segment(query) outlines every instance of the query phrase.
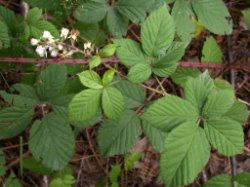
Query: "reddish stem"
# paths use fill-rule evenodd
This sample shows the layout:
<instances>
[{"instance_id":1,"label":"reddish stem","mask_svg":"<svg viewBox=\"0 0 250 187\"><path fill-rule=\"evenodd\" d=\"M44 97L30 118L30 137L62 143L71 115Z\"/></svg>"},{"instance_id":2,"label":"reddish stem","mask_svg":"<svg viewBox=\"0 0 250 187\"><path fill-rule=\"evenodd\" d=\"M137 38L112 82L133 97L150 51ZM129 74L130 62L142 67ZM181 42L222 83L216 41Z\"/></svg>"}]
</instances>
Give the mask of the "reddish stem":
<instances>
[{"instance_id":1,"label":"reddish stem","mask_svg":"<svg viewBox=\"0 0 250 187\"><path fill-rule=\"evenodd\" d=\"M28 58L18 57L0 57L0 63L9 62L15 63L30 64L34 63L35 64L59 64L57 63L64 64L87 64L89 59L86 58L82 59L59 59L61 58L45 59ZM219 69L223 69L225 65L221 64L210 63L192 62L180 61L178 65L182 67L199 68ZM102 63L111 63L115 64L120 62L120 60L118 58L114 56L115 57L103 58Z\"/></svg>"}]
</instances>

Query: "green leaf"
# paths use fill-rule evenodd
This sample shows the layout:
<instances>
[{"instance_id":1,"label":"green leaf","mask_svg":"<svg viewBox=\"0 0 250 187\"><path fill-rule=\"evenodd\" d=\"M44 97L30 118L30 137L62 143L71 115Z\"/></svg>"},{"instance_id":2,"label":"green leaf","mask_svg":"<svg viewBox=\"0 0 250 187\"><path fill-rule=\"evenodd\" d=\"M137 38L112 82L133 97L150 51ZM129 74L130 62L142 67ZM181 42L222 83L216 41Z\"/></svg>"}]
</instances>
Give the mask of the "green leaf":
<instances>
[{"instance_id":1,"label":"green leaf","mask_svg":"<svg viewBox=\"0 0 250 187\"><path fill-rule=\"evenodd\" d=\"M110 69L111 70L107 70L104 74L102 80L103 85L106 86L107 85L113 80L115 72L114 70Z\"/></svg>"},{"instance_id":2,"label":"green leaf","mask_svg":"<svg viewBox=\"0 0 250 187\"><path fill-rule=\"evenodd\" d=\"M4 48L8 48L10 45L10 41L8 33L8 28L6 24L2 21L0 19L0 29L1 27L0 34L0 50Z\"/></svg>"},{"instance_id":3,"label":"green leaf","mask_svg":"<svg viewBox=\"0 0 250 187\"><path fill-rule=\"evenodd\" d=\"M155 149L159 152L161 153L163 149L165 138L166 140L167 135L168 134L158 129L151 126L148 122L144 121L143 122L143 126L142 124L143 131L146 137L149 141L153 147Z\"/></svg>"},{"instance_id":4,"label":"green leaf","mask_svg":"<svg viewBox=\"0 0 250 187\"><path fill-rule=\"evenodd\" d=\"M58 113L63 115L67 115L67 110L68 106L72 99L74 95L72 93L71 95L67 95L56 97L55 99L51 100L52 108L53 112Z\"/></svg>"},{"instance_id":5,"label":"green leaf","mask_svg":"<svg viewBox=\"0 0 250 187\"><path fill-rule=\"evenodd\" d=\"M208 71L207 71L195 78L190 77L187 81L184 88L185 92L185 96L189 102L193 104L193 106L197 107L198 108L200 112L204 105L206 101L208 96L214 89L214 85L213 81L210 77L208 73Z\"/></svg>"},{"instance_id":6,"label":"green leaf","mask_svg":"<svg viewBox=\"0 0 250 187\"><path fill-rule=\"evenodd\" d=\"M120 91L113 87L108 87L103 90L102 99L102 105L105 115L109 118L114 120L118 120L120 116L124 109L124 100L123 96Z\"/></svg>"},{"instance_id":7,"label":"green leaf","mask_svg":"<svg viewBox=\"0 0 250 187\"><path fill-rule=\"evenodd\" d=\"M21 185L19 181L16 177L14 173L11 171L10 175L8 177L3 186L6 187L21 187Z\"/></svg>"},{"instance_id":8,"label":"green leaf","mask_svg":"<svg viewBox=\"0 0 250 187\"><path fill-rule=\"evenodd\" d=\"M236 182L242 185L244 185L248 187L250 186L250 173L243 172L245 173L240 173L235 176L234 179Z\"/></svg>"},{"instance_id":9,"label":"green leaf","mask_svg":"<svg viewBox=\"0 0 250 187\"><path fill-rule=\"evenodd\" d=\"M79 128L87 128L97 124L102 121L102 113L100 112L98 112L97 115L88 120L83 121L76 123L72 124L75 126Z\"/></svg>"},{"instance_id":10,"label":"green leaf","mask_svg":"<svg viewBox=\"0 0 250 187\"><path fill-rule=\"evenodd\" d=\"M78 6L74 13L74 17L78 20L85 23L96 23L102 20L105 16L109 8L109 6L107 2L107 0L87 0L86 2Z\"/></svg>"},{"instance_id":11,"label":"green leaf","mask_svg":"<svg viewBox=\"0 0 250 187\"><path fill-rule=\"evenodd\" d=\"M128 19L120 14L116 9L112 8L108 10L107 17L107 25L109 30L114 36L119 37L123 36L127 34L127 30L128 24L129 23Z\"/></svg>"},{"instance_id":12,"label":"green leaf","mask_svg":"<svg viewBox=\"0 0 250 187\"><path fill-rule=\"evenodd\" d=\"M111 183L112 184L117 183L118 185L118 178L121 172L121 166L118 164L113 165L111 166L111 170L109 176Z\"/></svg>"},{"instance_id":13,"label":"green leaf","mask_svg":"<svg viewBox=\"0 0 250 187\"><path fill-rule=\"evenodd\" d=\"M46 69L42 71L38 77L37 82L35 86L36 92L40 99L46 101L55 97L59 94L64 87L66 82L67 76L67 70L65 66L60 64L50 64Z\"/></svg>"},{"instance_id":14,"label":"green leaf","mask_svg":"<svg viewBox=\"0 0 250 187\"><path fill-rule=\"evenodd\" d=\"M39 101L38 97L37 96L34 88L28 85L19 83L12 86L12 87L20 93L19 95L14 94L10 94L4 91L0 91L0 95L4 100L10 104L13 104L14 106L23 107L34 107Z\"/></svg>"},{"instance_id":15,"label":"green leaf","mask_svg":"<svg viewBox=\"0 0 250 187\"><path fill-rule=\"evenodd\" d=\"M213 177L210 179L209 180L204 186L205 187L231 187L231 177L227 174L220 174L222 175L218 175L214 177Z\"/></svg>"},{"instance_id":16,"label":"green leaf","mask_svg":"<svg viewBox=\"0 0 250 187\"><path fill-rule=\"evenodd\" d=\"M171 78L174 82L175 83L181 86L181 87L185 87L185 85L189 77L194 77L192 78L198 77L201 73L198 69L190 68L178 68L176 72L175 73L171 75Z\"/></svg>"},{"instance_id":17,"label":"green leaf","mask_svg":"<svg viewBox=\"0 0 250 187\"><path fill-rule=\"evenodd\" d=\"M141 87L128 81L124 80L123 80L118 83L114 85L122 94L124 98L125 102L125 106L127 109L134 108L141 106L144 102L146 98L146 91Z\"/></svg>"},{"instance_id":18,"label":"green leaf","mask_svg":"<svg viewBox=\"0 0 250 187\"><path fill-rule=\"evenodd\" d=\"M34 7L38 7L42 9L51 10L55 9L61 2L60 0L46 1L48 0L26 0L26 1L30 6Z\"/></svg>"},{"instance_id":19,"label":"green leaf","mask_svg":"<svg viewBox=\"0 0 250 187\"><path fill-rule=\"evenodd\" d=\"M35 37L36 38L40 38L42 35L44 30L45 31L49 31L53 37L57 38L59 37L59 33L56 27L50 22L42 20L40 20L35 22L31 24L30 25L30 32L31 36Z\"/></svg>"},{"instance_id":20,"label":"green leaf","mask_svg":"<svg viewBox=\"0 0 250 187\"><path fill-rule=\"evenodd\" d=\"M6 108L1 110L0 115L0 139L4 139L16 136L17 135L20 133L29 125L32 118L34 108L27 108L21 107L23 108L15 107L9 107L11 108Z\"/></svg>"},{"instance_id":21,"label":"green leaf","mask_svg":"<svg viewBox=\"0 0 250 187\"><path fill-rule=\"evenodd\" d=\"M142 51L141 47L138 43L133 40L129 39L116 39L112 41L118 46L117 50L117 54L119 58L123 64L131 66L134 65L141 63L147 63L147 60L145 55Z\"/></svg>"},{"instance_id":22,"label":"green leaf","mask_svg":"<svg viewBox=\"0 0 250 187\"><path fill-rule=\"evenodd\" d=\"M196 121L198 116L198 112L197 110L192 104L185 100L175 96L169 95L155 101L146 111L143 115L142 118L148 122L148 123L154 127L164 131L168 132L182 123L186 121L190 121L194 122Z\"/></svg>"},{"instance_id":23,"label":"green leaf","mask_svg":"<svg viewBox=\"0 0 250 187\"><path fill-rule=\"evenodd\" d=\"M5 166L6 162L3 151L2 150L1 148L0 150L0 176L2 177L4 174L5 176L6 168Z\"/></svg>"},{"instance_id":24,"label":"green leaf","mask_svg":"<svg viewBox=\"0 0 250 187\"><path fill-rule=\"evenodd\" d=\"M23 167L28 170L32 172L33 173L41 174L46 175L50 175L52 172L52 170L45 166L39 161L34 158L35 157L29 157L31 158L24 159L23 162Z\"/></svg>"},{"instance_id":25,"label":"green leaf","mask_svg":"<svg viewBox=\"0 0 250 187\"><path fill-rule=\"evenodd\" d=\"M134 83L140 83L145 81L148 80L152 73L152 72L151 68L149 64L145 64L139 63L141 64L137 64L131 67L127 76L130 81Z\"/></svg>"},{"instance_id":26,"label":"green leaf","mask_svg":"<svg viewBox=\"0 0 250 187\"><path fill-rule=\"evenodd\" d=\"M29 24L33 24L38 21L39 21L40 17L41 19L42 13L42 9L40 9L36 7L34 8L33 8L30 10L29 11L27 16L27 20Z\"/></svg>"},{"instance_id":27,"label":"green leaf","mask_svg":"<svg viewBox=\"0 0 250 187\"><path fill-rule=\"evenodd\" d=\"M210 146L205 136L204 130L196 125L194 122L186 122L181 125L172 131L167 137L165 141L164 151L161 155L160 164L160 170L164 181L166 186L170 186L177 187L186 185L194 181L194 180L198 175L199 173L204 167L208 161L210 156Z\"/></svg>"},{"instance_id":28,"label":"green leaf","mask_svg":"<svg viewBox=\"0 0 250 187\"><path fill-rule=\"evenodd\" d=\"M214 84L217 91L223 90L227 90L233 92L234 92L234 89L232 85L227 81L223 79L217 78L215 79L214 80Z\"/></svg>"},{"instance_id":29,"label":"green leaf","mask_svg":"<svg viewBox=\"0 0 250 187\"><path fill-rule=\"evenodd\" d=\"M164 57L154 64L153 65L153 70L152 68L153 73L161 77L169 76L175 72L177 67L177 63L181 58L184 55L185 49L184 47L181 47L174 49L167 53Z\"/></svg>"},{"instance_id":30,"label":"green leaf","mask_svg":"<svg viewBox=\"0 0 250 187\"><path fill-rule=\"evenodd\" d=\"M140 131L140 120L133 111L125 111L121 116L119 122L114 121L112 120L108 120L102 124L99 130L98 131L98 142L101 154L107 156L111 156L119 154L123 154L127 153L138 140L139 139Z\"/></svg>"},{"instance_id":31,"label":"green leaf","mask_svg":"<svg viewBox=\"0 0 250 187\"><path fill-rule=\"evenodd\" d=\"M11 9L10 9L6 7L2 6L0 6L0 19L2 23L2 21L6 24L6 28L10 29L9 30L9 34L12 35L16 36L17 32L24 31L19 28L23 29L23 23L21 19L16 19L19 18ZM5 29L1 24L1 26L1 32L3 28L4 31Z\"/></svg>"},{"instance_id":32,"label":"green leaf","mask_svg":"<svg viewBox=\"0 0 250 187\"><path fill-rule=\"evenodd\" d=\"M142 156L142 152L137 152L133 153L129 153L127 156L126 154L124 166L125 167L125 171L128 171L126 172L133 170L136 162L139 160L140 160L141 156Z\"/></svg>"},{"instance_id":33,"label":"green leaf","mask_svg":"<svg viewBox=\"0 0 250 187\"><path fill-rule=\"evenodd\" d=\"M137 23L141 21L143 21L146 16L146 12L151 5L152 5L153 1L154 0L136 0L138 1L130 0L119 0L117 4L115 4L115 6L120 13L124 16L129 18L133 23Z\"/></svg>"},{"instance_id":34,"label":"green leaf","mask_svg":"<svg viewBox=\"0 0 250 187\"><path fill-rule=\"evenodd\" d=\"M222 0L194 0L191 2L194 10L198 18L204 25L208 30L216 34L223 35L227 34L231 34L232 30L232 19L228 11L226 6Z\"/></svg>"},{"instance_id":35,"label":"green leaf","mask_svg":"<svg viewBox=\"0 0 250 187\"><path fill-rule=\"evenodd\" d=\"M109 44L105 45L100 51L99 54L101 57L109 57L113 56L116 50L117 46L114 44Z\"/></svg>"},{"instance_id":36,"label":"green leaf","mask_svg":"<svg viewBox=\"0 0 250 187\"><path fill-rule=\"evenodd\" d=\"M173 18L174 22L176 26L176 30L177 34L182 38L180 39L186 40L193 37L195 33L195 25L191 18L192 17L194 17L194 14L191 5L188 1L182 0L176 0L173 7L171 14Z\"/></svg>"},{"instance_id":37,"label":"green leaf","mask_svg":"<svg viewBox=\"0 0 250 187\"><path fill-rule=\"evenodd\" d=\"M68 107L68 112L69 120L73 122L79 122L91 119L93 117L96 115L100 107L101 97L101 90L87 89L74 96Z\"/></svg>"},{"instance_id":38,"label":"green leaf","mask_svg":"<svg viewBox=\"0 0 250 187\"><path fill-rule=\"evenodd\" d=\"M92 69L99 66L101 64L102 60L100 56L99 55L95 55L94 57L93 55L89 61L89 68Z\"/></svg>"},{"instance_id":39,"label":"green leaf","mask_svg":"<svg viewBox=\"0 0 250 187\"><path fill-rule=\"evenodd\" d=\"M241 124L242 124L247 121L249 113L246 105L238 101L235 101L233 105L232 104L231 108L222 116L228 118L237 122Z\"/></svg>"},{"instance_id":40,"label":"green leaf","mask_svg":"<svg viewBox=\"0 0 250 187\"><path fill-rule=\"evenodd\" d=\"M175 28L174 23L168 11L165 6L163 6L150 14L148 18L143 22L142 27L141 34L142 46L146 54L150 56L158 56L161 51L162 50L166 50L172 43L174 38Z\"/></svg>"},{"instance_id":41,"label":"green leaf","mask_svg":"<svg viewBox=\"0 0 250 187\"><path fill-rule=\"evenodd\" d=\"M232 106L235 100L233 94L232 96L232 92L226 90L222 90L222 91L215 92L210 94L208 97L207 101L202 111L202 116L206 118L212 119L213 118L218 118L220 117L228 111Z\"/></svg>"},{"instance_id":42,"label":"green leaf","mask_svg":"<svg viewBox=\"0 0 250 187\"><path fill-rule=\"evenodd\" d=\"M209 37L207 37L205 42L203 46L202 52L202 56L201 61L204 62L218 63L222 63L222 60L223 56L222 52L215 39L211 36Z\"/></svg>"},{"instance_id":43,"label":"green leaf","mask_svg":"<svg viewBox=\"0 0 250 187\"><path fill-rule=\"evenodd\" d=\"M243 10L242 13L244 17L246 23L248 27L249 32L250 30L250 11L248 8L247 10Z\"/></svg>"},{"instance_id":44,"label":"green leaf","mask_svg":"<svg viewBox=\"0 0 250 187\"><path fill-rule=\"evenodd\" d=\"M90 70L86 70L86 71L81 72L83 73L78 74L78 76L80 80L83 85L89 88L95 89L99 89L103 88L102 81L99 75L94 71Z\"/></svg>"},{"instance_id":45,"label":"green leaf","mask_svg":"<svg viewBox=\"0 0 250 187\"><path fill-rule=\"evenodd\" d=\"M65 167L70 160L73 155L74 151L74 135L71 129L64 116L53 113L49 113L41 121L39 120L35 121L31 129L29 141L29 147L34 157L39 160L41 159L42 164L50 168L55 170L59 170Z\"/></svg>"},{"instance_id":46,"label":"green leaf","mask_svg":"<svg viewBox=\"0 0 250 187\"><path fill-rule=\"evenodd\" d=\"M243 139L243 131L240 125L236 122L228 119L219 118L217 119L209 120L205 122L205 130L207 137L211 143L214 147L216 149L222 154L226 156L231 156L233 155L242 153L243 149L244 142Z\"/></svg>"}]
</instances>

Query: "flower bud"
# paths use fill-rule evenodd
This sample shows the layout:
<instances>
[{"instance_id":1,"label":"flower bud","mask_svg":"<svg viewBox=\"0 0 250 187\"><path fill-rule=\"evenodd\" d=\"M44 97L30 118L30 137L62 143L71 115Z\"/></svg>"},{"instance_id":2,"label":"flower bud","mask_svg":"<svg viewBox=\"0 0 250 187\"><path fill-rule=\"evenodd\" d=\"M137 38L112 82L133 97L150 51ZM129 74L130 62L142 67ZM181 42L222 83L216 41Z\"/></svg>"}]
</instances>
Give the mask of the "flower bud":
<instances>
[{"instance_id":1,"label":"flower bud","mask_svg":"<svg viewBox=\"0 0 250 187\"><path fill-rule=\"evenodd\" d=\"M42 38L46 39L50 39L54 38L49 31L44 31L43 34Z\"/></svg>"},{"instance_id":2,"label":"flower bud","mask_svg":"<svg viewBox=\"0 0 250 187\"><path fill-rule=\"evenodd\" d=\"M38 47L37 45L36 52L40 57L48 56L47 55L47 53L45 47L44 47L40 45Z\"/></svg>"},{"instance_id":3,"label":"flower bud","mask_svg":"<svg viewBox=\"0 0 250 187\"><path fill-rule=\"evenodd\" d=\"M32 38L30 42L32 46L34 46L38 45L39 42L40 41L34 38Z\"/></svg>"},{"instance_id":4,"label":"flower bud","mask_svg":"<svg viewBox=\"0 0 250 187\"><path fill-rule=\"evenodd\" d=\"M61 33L60 37L64 38L68 38L67 37L69 33L69 29L65 28L63 28L61 29Z\"/></svg>"}]
</instances>

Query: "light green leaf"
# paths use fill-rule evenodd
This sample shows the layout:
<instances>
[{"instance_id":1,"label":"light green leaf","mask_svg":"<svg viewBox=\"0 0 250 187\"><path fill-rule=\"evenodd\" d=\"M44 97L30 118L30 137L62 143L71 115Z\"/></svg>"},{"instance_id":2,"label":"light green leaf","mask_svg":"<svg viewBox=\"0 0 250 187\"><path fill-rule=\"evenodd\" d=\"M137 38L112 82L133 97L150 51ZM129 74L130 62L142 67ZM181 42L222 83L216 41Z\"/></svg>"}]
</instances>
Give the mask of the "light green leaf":
<instances>
[{"instance_id":1,"label":"light green leaf","mask_svg":"<svg viewBox=\"0 0 250 187\"><path fill-rule=\"evenodd\" d=\"M135 166L135 164L139 159L140 161L141 155L142 157L142 152L133 152L135 153L130 153L125 156L125 164L124 162L125 171L128 171L126 172L133 170Z\"/></svg>"},{"instance_id":2,"label":"light green leaf","mask_svg":"<svg viewBox=\"0 0 250 187\"><path fill-rule=\"evenodd\" d=\"M87 71L83 71L83 72L78 74L78 76L80 80L83 85L89 88L95 89L99 89L103 88L102 81L99 75L94 71L90 70L85 70Z\"/></svg>"},{"instance_id":3,"label":"light green leaf","mask_svg":"<svg viewBox=\"0 0 250 187\"><path fill-rule=\"evenodd\" d=\"M176 26L176 30L177 34L181 37L182 40L187 40L193 37L195 33L195 25L191 17L195 16L194 15L191 5L188 1L182 0L176 0L173 7L171 14L173 18L174 22Z\"/></svg>"},{"instance_id":4,"label":"light green leaf","mask_svg":"<svg viewBox=\"0 0 250 187\"><path fill-rule=\"evenodd\" d=\"M103 85L106 86L107 85L113 80L115 72L114 70L110 69L111 70L107 70L104 74L102 80Z\"/></svg>"},{"instance_id":5,"label":"light green leaf","mask_svg":"<svg viewBox=\"0 0 250 187\"><path fill-rule=\"evenodd\" d=\"M163 6L150 14L148 18L144 21L142 25L141 34L142 46L146 54L150 56L158 56L161 50L165 49L166 50L172 43L174 38L175 28L174 23L168 11L165 6Z\"/></svg>"},{"instance_id":6,"label":"light green leaf","mask_svg":"<svg viewBox=\"0 0 250 187\"><path fill-rule=\"evenodd\" d=\"M70 160L73 155L74 151L74 143L75 145L74 135L71 129L64 116L53 113L49 113L41 121L39 120L35 121L31 129L29 141L29 147L34 157L39 160L46 166L52 169L56 170L60 170L64 168Z\"/></svg>"},{"instance_id":7,"label":"light green leaf","mask_svg":"<svg viewBox=\"0 0 250 187\"><path fill-rule=\"evenodd\" d=\"M118 120L120 116L124 109L124 100L123 96L120 91L113 87L108 87L103 90L102 99L102 105L105 115L109 118L114 120Z\"/></svg>"},{"instance_id":8,"label":"light green leaf","mask_svg":"<svg viewBox=\"0 0 250 187\"><path fill-rule=\"evenodd\" d=\"M139 138L140 132L140 121L139 119L134 112L130 111L125 111L121 116L121 117L118 122L116 122L112 120L108 120L102 124L99 130L98 131L98 142L101 154L107 156L111 156L119 154L124 154L128 152L136 142Z\"/></svg>"},{"instance_id":9,"label":"light green leaf","mask_svg":"<svg viewBox=\"0 0 250 187\"><path fill-rule=\"evenodd\" d=\"M38 21L39 21L40 17L41 19L42 13L42 9L40 9L36 7L31 9L30 9L27 16L27 20L29 24L33 24Z\"/></svg>"},{"instance_id":10,"label":"light green leaf","mask_svg":"<svg viewBox=\"0 0 250 187\"><path fill-rule=\"evenodd\" d=\"M0 34L0 49L7 48L10 46L10 41L8 33L8 28L6 24L2 21L0 19L0 29L1 27Z\"/></svg>"},{"instance_id":11,"label":"light green leaf","mask_svg":"<svg viewBox=\"0 0 250 187\"><path fill-rule=\"evenodd\" d=\"M185 96L189 102L193 104L193 106L197 107L198 108L200 112L204 105L206 101L208 96L214 89L214 85L213 81L210 77L208 73L208 71L207 71L195 78L190 77L187 81L184 88L185 92Z\"/></svg>"},{"instance_id":12,"label":"light green leaf","mask_svg":"<svg viewBox=\"0 0 250 187\"><path fill-rule=\"evenodd\" d=\"M109 57L113 56L116 51L117 46L114 44L109 44L105 45L99 52L99 55L102 57Z\"/></svg>"},{"instance_id":13,"label":"light green leaf","mask_svg":"<svg viewBox=\"0 0 250 187\"><path fill-rule=\"evenodd\" d=\"M236 182L242 185L246 185L244 186L249 187L250 185L250 173L249 173L243 172L245 173L240 173L235 176L234 179Z\"/></svg>"},{"instance_id":14,"label":"light green leaf","mask_svg":"<svg viewBox=\"0 0 250 187\"><path fill-rule=\"evenodd\" d=\"M109 176L110 180L113 186L114 182L116 184L118 184L118 178L121 172L121 166L118 164L113 165L111 166L111 170Z\"/></svg>"},{"instance_id":15,"label":"light green leaf","mask_svg":"<svg viewBox=\"0 0 250 187\"><path fill-rule=\"evenodd\" d=\"M155 128L148 123L149 122L143 121L142 125L143 131L143 132L153 147L155 149L159 152L161 153L163 149L165 138L166 140L167 135L168 134L164 132L156 128Z\"/></svg>"},{"instance_id":16,"label":"light green leaf","mask_svg":"<svg viewBox=\"0 0 250 187\"><path fill-rule=\"evenodd\" d=\"M131 67L127 76L130 81L134 83L141 83L147 80L148 80L152 73L151 68L149 64L145 64L139 63L141 64L137 64Z\"/></svg>"},{"instance_id":17,"label":"light green leaf","mask_svg":"<svg viewBox=\"0 0 250 187\"><path fill-rule=\"evenodd\" d=\"M59 94L65 85L67 77L67 70L65 66L60 64L50 64L46 69L42 71L38 77L35 87L37 94L41 100L42 100L46 101L55 97Z\"/></svg>"},{"instance_id":18,"label":"light green leaf","mask_svg":"<svg viewBox=\"0 0 250 187\"><path fill-rule=\"evenodd\" d=\"M154 0L136 0L138 1L130 0L119 0L117 4L115 4L115 6L120 13L124 16L129 18L133 23L137 23L141 21L143 21L146 16L146 12L151 5L152 5L153 1Z\"/></svg>"},{"instance_id":19,"label":"light green leaf","mask_svg":"<svg viewBox=\"0 0 250 187\"><path fill-rule=\"evenodd\" d=\"M216 92L212 93L209 95L206 103L202 111L202 116L205 116L203 117L211 119L214 118L218 118L220 117L228 111L232 106L235 100L233 93L229 91L225 90L223 90Z\"/></svg>"},{"instance_id":20,"label":"light green leaf","mask_svg":"<svg viewBox=\"0 0 250 187\"><path fill-rule=\"evenodd\" d=\"M231 177L227 174L223 174L215 176L210 179L209 180L204 186L205 187L231 187Z\"/></svg>"},{"instance_id":21,"label":"light green leaf","mask_svg":"<svg viewBox=\"0 0 250 187\"><path fill-rule=\"evenodd\" d=\"M227 34L231 34L232 30L232 19L228 11L226 6L222 0L194 0L191 2L194 10L198 18L204 25L208 30L216 34L223 35Z\"/></svg>"},{"instance_id":22,"label":"light green leaf","mask_svg":"<svg viewBox=\"0 0 250 187\"><path fill-rule=\"evenodd\" d=\"M122 94L124 98L125 102L125 106L127 109L134 108L141 106L144 102L146 98L146 91L141 87L128 81L124 80L123 80L118 83L114 85Z\"/></svg>"},{"instance_id":23,"label":"light green leaf","mask_svg":"<svg viewBox=\"0 0 250 187\"><path fill-rule=\"evenodd\" d=\"M184 47L181 47L174 49L167 53L164 57L154 64L153 65L153 70L152 68L153 73L161 77L169 76L175 72L177 67L177 63L181 58L184 55L185 49Z\"/></svg>"},{"instance_id":24,"label":"light green leaf","mask_svg":"<svg viewBox=\"0 0 250 187\"><path fill-rule=\"evenodd\" d=\"M207 37L205 42L203 46L202 52L202 56L201 61L204 62L218 63L222 63L222 60L223 56L222 52L215 39L211 36L209 37Z\"/></svg>"},{"instance_id":25,"label":"light green leaf","mask_svg":"<svg viewBox=\"0 0 250 187\"><path fill-rule=\"evenodd\" d=\"M95 55L94 57L93 55L89 61L89 68L92 69L99 66L101 64L102 60L100 56L99 55Z\"/></svg>"},{"instance_id":26,"label":"light green leaf","mask_svg":"<svg viewBox=\"0 0 250 187\"><path fill-rule=\"evenodd\" d=\"M109 30L114 36L119 37L123 36L127 34L127 30L128 24L129 23L128 19L120 14L116 9L112 8L108 10L107 17L107 25Z\"/></svg>"},{"instance_id":27,"label":"light green leaf","mask_svg":"<svg viewBox=\"0 0 250 187\"><path fill-rule=\"evenodd\" d=\"M243 131L241 126L236 122L228 119L219 118L217 119L209 120L205 122L205 130L207 137L211 143L214 147L216 149L222 154L226 156L231 156L233 155L242 153L243 149L244 142L243 139Z\"/></svg>"},{"instance_id":28,"label":"light green leaf","mask_svg":"<svg viewBox=\"0 0 250 187\"><path fill-rule=\"evenodd\" d=\"M122 63L130 66L135 65L139 63L147 63L147 60L145 55L142 51L141 47L138 43L133 40L129 39L116 39L112 41L118 46L117 50L117 54Z\"/></svg>"},{"instance_id":29,"label":"light green leaf","mask_svg":"<svg viewBox=\"0 0 250 187\"><path fill-rule=\"evenodd\" d=\"M185 85L189 77L194 77L192 78L198 77L201 73L198 69L190 68L178 68L176 72L175 73L171 75L171 77L174 82L182 87L185 87Z\"/></svg>"},{"instance_id":30,"label":"light green leaf","mask_svg":"<svg viewBox=\"0 0 250 187\"><path fill-rule=\"evenodd\" d=\"M246 23L248 27L249 32L250 30L250 11L248 8L247 10L243 10L242 13L244 17Z\"/></svg>"},{"instance_id":31,"label":"light green leaf","mask_svg":"<svg viewBox=\"0 0 250 187\"><path fill-rule=\"evenodd\" d=\"M246 105L238 101L235 101L233 105L232 104L231 108L222 116L228 118L237 122L241 124L242 124L247 121L249 113Z\"/></svg>"},{"instance_id":32,"label":"light green leaf","mask_svg":"<svg viewBox=\"0 0 250 187\"><path fill-rule=\"evenodd\" d=\"M234 92L234 89L232 85L227 81L223 79L218 78L214 79L215 90L216 89L218 91L223 90L227 90L233 92Z\"/></svg>"},{"instance_id":33,"label":"light green leaf","mask_svg":"<svg viewBox=\"0 0 250 187\"><path fill-rule=\"evenodd\" d=\"M11 108L6 108L1 110L0 113L0 139L4 139L16 136L17 135L20 133L29 125L32 118L33 113L34 109L32 108L27 108L21 107L23 108L15 107L9 107Z\"/></svg>"},{"instance_id":34,"label":"light green leaf","mask_svg":"<svg viewBox=\"0 0 250 187\"><path fill-rule=\"evenodd\" d=\"M87 0L86 2L78 6L74 13L74 17L78 20L85 23L96 23L102 20L105 16L109 8L109 6L107 2L107 0Z\"/></svg>"},{"instance_id":35,"label":"light green leaf","mask_svg":"<svg viewBox=\"0 0 250 187\"><path fill-rule=\"evenodd\" d=\"M175 129L168 135L166 139L163 153L161 154L160 167L161 175L166 185L166 186L170 186L177 187L186 185L194 181L196 177L197 177L199 173L204 167L208 161L210 156L210 146L205 136L204 130L196 125L194 122L186 122L181 125Z\"/></svg>"},{"instance_id":36,"label":"light green leaf","mask_svg":"<svg viewBox=\"0 0 250 187\"><path fill-rule=\"evenodd\" d=\"M192 104L185 100L175 96L169 95L155 101L146 111L143 115L142 118L148 122L148 123L154 127L164 131L168 132L182 123L186 121L190 121L194 122L196 121L198 116L198 112L197 110Z\"/></svg>"},{"instance_id":37,"label":"light green leaf","mask_svg":"<svg viewBox=\"0 0 250 187\"><path fill-rule=\"evenodd\" d=\"M101 90L87 89L74 96L68 107L68 112L69 120L73 122L79 122L91 119L93 117L96 115L100 107L101 97Z\"/></svg>"}]
</instances>

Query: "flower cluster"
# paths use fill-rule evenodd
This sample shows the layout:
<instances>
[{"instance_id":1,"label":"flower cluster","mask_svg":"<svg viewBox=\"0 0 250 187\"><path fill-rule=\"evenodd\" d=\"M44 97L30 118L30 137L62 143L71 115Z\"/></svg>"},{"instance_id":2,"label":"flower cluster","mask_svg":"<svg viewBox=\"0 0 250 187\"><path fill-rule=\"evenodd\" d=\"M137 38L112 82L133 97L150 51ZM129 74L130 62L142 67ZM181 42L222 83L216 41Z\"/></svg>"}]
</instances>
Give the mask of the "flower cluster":
<instances>
[{"instance_id":1,"label":"flower cluster","mask_svg":"<svg viewBox=\"0 0 250 187\"><path fill-rule=\"evenodd\" d=\"M32 38L30 42L31 42L31 45L36 46L36 53L41 57L46 57L49 55L52 57L62 57L62 58L70 56L76 52L78 52L78 51L74 44L77 39L78 34L80 33L76 30L68 31L70 30L66 28L62 28L61 31L60 38L58 39L57 40L54 36L53 37L49 31L44 31L41 38L39 39Z\"/></svg>"}]
</instances>

